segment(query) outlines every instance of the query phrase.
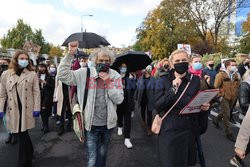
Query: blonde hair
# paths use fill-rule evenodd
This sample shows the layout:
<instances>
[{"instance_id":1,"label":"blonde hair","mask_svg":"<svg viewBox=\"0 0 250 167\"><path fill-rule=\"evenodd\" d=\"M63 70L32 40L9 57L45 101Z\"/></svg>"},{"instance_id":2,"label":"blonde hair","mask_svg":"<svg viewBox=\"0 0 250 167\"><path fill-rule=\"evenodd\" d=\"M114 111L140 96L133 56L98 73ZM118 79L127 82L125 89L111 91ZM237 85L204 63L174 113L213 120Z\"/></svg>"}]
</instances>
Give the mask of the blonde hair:
<instances>
[{"instance_id":1,"label":"blonde hair","mask_svg":"<svg viewBox=\"0 0 250 167\"><path fill-rule=\"evenodd\" d=\"M192 62L194 58L201 58L203 57L199 54L193 54L193 53L190 55L191 59L190 61Z\"/></svg>"},{"instance_id":2,"label":"blonde hair","mask_svg":"<svg viewBox=\"0 0 250 167\"><path fill-rule=\"evenodd\" d=\"M187 51L183 49L178 49L174 51L173 51L169 57L169 60L172 64L173 62L173 56L177 54L183 53L187 55L187 56L189 60L189 57Z\"/></svg>"},{"instance_id":3,"label":"blonde hair","mask_svg":"<svg viewBox=\"0 0 250 167\"><path fill-rule=\"evenodd\" d=\"M101 54L109 57L110 61L110 62L112 65L115 60L114 52L110 50L106 47L102 47L100 48L99 48L95 50L90 54L90 58L93 64L95 65L98 59L98 55Z\"/></svg>"}]
</instances>

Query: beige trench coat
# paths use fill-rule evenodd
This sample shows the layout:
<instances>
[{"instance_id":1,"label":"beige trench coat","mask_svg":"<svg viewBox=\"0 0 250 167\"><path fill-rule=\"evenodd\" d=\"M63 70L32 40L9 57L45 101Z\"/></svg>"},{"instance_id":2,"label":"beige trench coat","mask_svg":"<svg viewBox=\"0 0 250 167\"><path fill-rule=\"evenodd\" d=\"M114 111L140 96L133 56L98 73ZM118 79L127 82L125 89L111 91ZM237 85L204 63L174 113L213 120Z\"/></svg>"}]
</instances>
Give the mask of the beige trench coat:
<instances>
[{"instance_id":1,"label":"beige trench coat","mask_svg":"<svg viewBox=\"0 0 250 167\"><path fill-rule=\"evenodd\" d=\"M57 115L61 116L62 109L63 105L64 96L63 95L63 89L62 82L57 79L56 78L55 84L55 88L53 98L53 102L57 102ZM71 102L69 98L70 105L72 105L72 100ZM72 106L70 106L71 108L71 112L72 110ZM70 92L70 91L71 90L67 91Z\"/></svg>"},{"instance_id":2,"label":"beige trench coat","mask_svg":"<svg viewBox=\"0 0 250 167\"><path fill-rule=\"evenodd\" d=\"M19 78L16 74L15 74L13 70L8 70L3 73L1 77L0 92L0 112L2 112L4 108L4 104L7 98L7 103L6 120L7 128L10 132L15 133L19 133L19 123L20 117L18 105L17 94L17 90L22 106L21 132L22 132L35 127L35 120L33 116L33 111L40 111L40 99L41 101L40 94L39 83L37 75L34 71L30 71L25 68Z\"/></svg>"}]
</instances>

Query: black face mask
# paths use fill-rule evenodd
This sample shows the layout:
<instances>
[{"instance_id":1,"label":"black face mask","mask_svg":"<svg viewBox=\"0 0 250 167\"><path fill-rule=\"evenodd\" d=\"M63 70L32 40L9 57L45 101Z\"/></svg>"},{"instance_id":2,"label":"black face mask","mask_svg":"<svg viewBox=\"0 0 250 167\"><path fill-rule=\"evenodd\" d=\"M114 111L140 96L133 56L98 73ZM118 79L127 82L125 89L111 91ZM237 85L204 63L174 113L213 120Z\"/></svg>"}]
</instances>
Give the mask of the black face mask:
<instances>
[{"instance_id":1,"label":"black face mask","mask_svg":"<svg viewBox=\"0 0 250 167\"><path fill-rule=\"evenodd\" d=\"M4 64L3 64L1 65L0 66L0 71L4 71L8 69L8 65Z\"/></svg>"},{"instance_id":2,"label":"black face mask","mask_svg":"<svg viewBox=\"0 0 250 167\"><path fill-rule=\"evenodd\" d=\"M39 71L41 74L45 74L46 73L45 70L41 70Z\"/></svg>"},{"instance_id":3,"label":"black face mask","mask_svg":"<svg viewBox=\"0 0 250 167\"><path fill-rule=\"evenodd\" d=\"M110 64L108 63L104 64L100 63L98 64L96 64L96 69L98 73L101 72L108 72L109 68L110 68Z\"/></svg>"},{"instance_id":4,"label":"black face mask","mask_svg":"<svg viewBox=\"0 0 250 167\"><path fill-rule=\"evenodd\" d=\"M188 62L184 62L180 63L174 64L174 68L177 73L179 74L183 74L188 71L188 66L189 66Z\"/></svg>"},{"instance_id":5,"label":"black face mask","mask_svg":"<svg viewBox=\"0 0 250 167\"><path fill-rule=\"evenodd\" d=\"M209 64L209 67L212 68L214 67L214 64Z\"/></svg>"}]
</instances>

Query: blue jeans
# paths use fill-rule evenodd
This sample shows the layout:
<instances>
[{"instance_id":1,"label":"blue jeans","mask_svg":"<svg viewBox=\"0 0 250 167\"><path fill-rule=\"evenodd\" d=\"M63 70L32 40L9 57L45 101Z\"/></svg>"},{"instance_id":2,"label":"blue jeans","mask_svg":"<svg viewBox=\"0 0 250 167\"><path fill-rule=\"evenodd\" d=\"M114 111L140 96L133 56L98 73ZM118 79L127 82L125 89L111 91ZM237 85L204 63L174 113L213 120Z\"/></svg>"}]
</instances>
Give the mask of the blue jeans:
<instances>
[{"instance_id":1,"label":"blue jeans","mask_svg":"<svg viewBox=\"0 0 250 167\"><path fill-rule=\"evenodd\" d=\"M108 147L113 129L107 129L107 126L92 126L91 129L91 131L85 131L86 143L87 162L87 167L105 167Z\"/></svg>"}]
</instances>

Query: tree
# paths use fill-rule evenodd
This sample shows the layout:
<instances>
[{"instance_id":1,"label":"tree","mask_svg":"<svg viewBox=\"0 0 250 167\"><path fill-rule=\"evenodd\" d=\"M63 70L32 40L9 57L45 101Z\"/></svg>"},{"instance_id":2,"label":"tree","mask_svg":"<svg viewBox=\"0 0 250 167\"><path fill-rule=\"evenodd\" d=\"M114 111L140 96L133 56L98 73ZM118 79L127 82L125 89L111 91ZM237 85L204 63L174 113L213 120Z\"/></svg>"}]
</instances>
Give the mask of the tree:
<instances>
[{"instance_id":1,"label":"tree","mask_svg":"<svg viewBox=\"0 0 250 167\"><path fill-rule=\"evenodd\" d=\"M40 46L41 46L40 54L46 53L49 53L49 45L45 40L45 39L42 34L42 30L41 29L37 30L35 28L35 31L33 33L31 26L25 23L24 22L21 18L17 21L17 25L10 30L8 30L7 35L3 35L5 36L0 40L1 44L4 49L11 48L18 49L22 49L26 41L31 41L36 44Z\"/></svg>"},{"instance_id":2,"label":"tree","mask_svg":"<svg viewBox=\"0 0 250 167\"><path fill-rule=\"evenodd\" d=\"M230 48L227 43L227 37L220 32L227 32L225 19L238 8L248 4L244 3L248 0L237 0L237 5L235 0L211 0L207 1L201 0L163 0L158 7L148 13L147 17L144 20L141 25L137 30L137 37L136 48L142 48L142 50L152 50L153 54L155 58L160 58L165 56L175 49L177 43L190 43L192 47L197 52L201 54L208 53L220 52L226 53L230 52Z\"/></svg>"},{"instance_id":3,"label":"tree","mask_svg":"<svg viewBox=\"0 0 250 167\"><path fill-rule=\"evenodd\" d=\"M208 1L200 0L184 0L186 3L180 7L184 12L187 18L194 26L199 35L203 40L206 39L206 35L208 31L209 31L212 36L212 40L215 53L217 50L217 45L220 40L219 37L220 30L224 20L230 15L238 8L248 5L246 0L212 0Z\"/></svg>"},{"instance_id":4,"label":"tree","mask_svg":"<svg viewBox=\"0 0 250 167\"><path fill-rule=\"evenodd\" d=\"M50 45L50 48L49 55L53 57L54 56L59 56L59 57L63 56L63 52L60 48L60 46L56 46Z\"/></svg>"},{"instance_id":5,"label":"tree","mask_svg":"<svg viewBox=\"0 0 250 167\"><path fill-rule=\"evenodd\" d=\"M23 45L24 45L25 41L29 41L32 40L33 34L31 27L27 24L24 23L22 19L21 19L17 21L17 25L10 30L9 29L7 35L4 35L2 39L1 40L1 44L4 49L11 48L18 49L22 49Z\"/></svg>"},{"instance_id":6,"label":"tree","mask_svg":"<svg viewBox=\"0 0 250 167\"><path fill-rule=\"evenodd\" d=\"M250 53L250 14L249 14L247 19L243 24L243 28L242 26L243 32L245 32L246 33L242 39L240 41L239 51L242 53Z\"/></svg>"},{"instance_id":7,"label":"tree","mask_svg":"<svg viewBox=\"0 0 250 167\"><path fill-rule=\"evenodd\" d=\"M49 49L50 49L49 43L46 42L45 39L42 34L42 30L40 28L39 30L35 30L34 34L33 32L32 42L40 46L41 46L40 54L41 52L41 54L45 54L49 53Z\"/></svg>"},{"instance_id":8,"label":"tree","mask_svg":"<svg viewBox=\"0 0 250 167\"><path fill-rule=\"evenodd\" d=\"M137 40L136 45L140 45L140 48L145 51L151 50L153 54L153 59L158 59L168 57L172 51L176 49L178 43L187 43L190 37L195 36L194 29L190 23L183 19L181 12L176 12L178 7L174 1L170 0L165 0L155 9L153 11L149 12L147 16L139 28L137 28ZM138 46L135 47L139 48ZM176 1L182 1L178 0Z\"/></svg>"},{"instance_id":9,"label":"tree","mask_svg":"<svg viewBox=\"0 0 250 167\"><path fill-rule=\"evenodd\" d=\"M243 27L243 32L250 33L250 14L249 12L247 19L243 24L242 29Z\"/></svg>"}]
</instances>

